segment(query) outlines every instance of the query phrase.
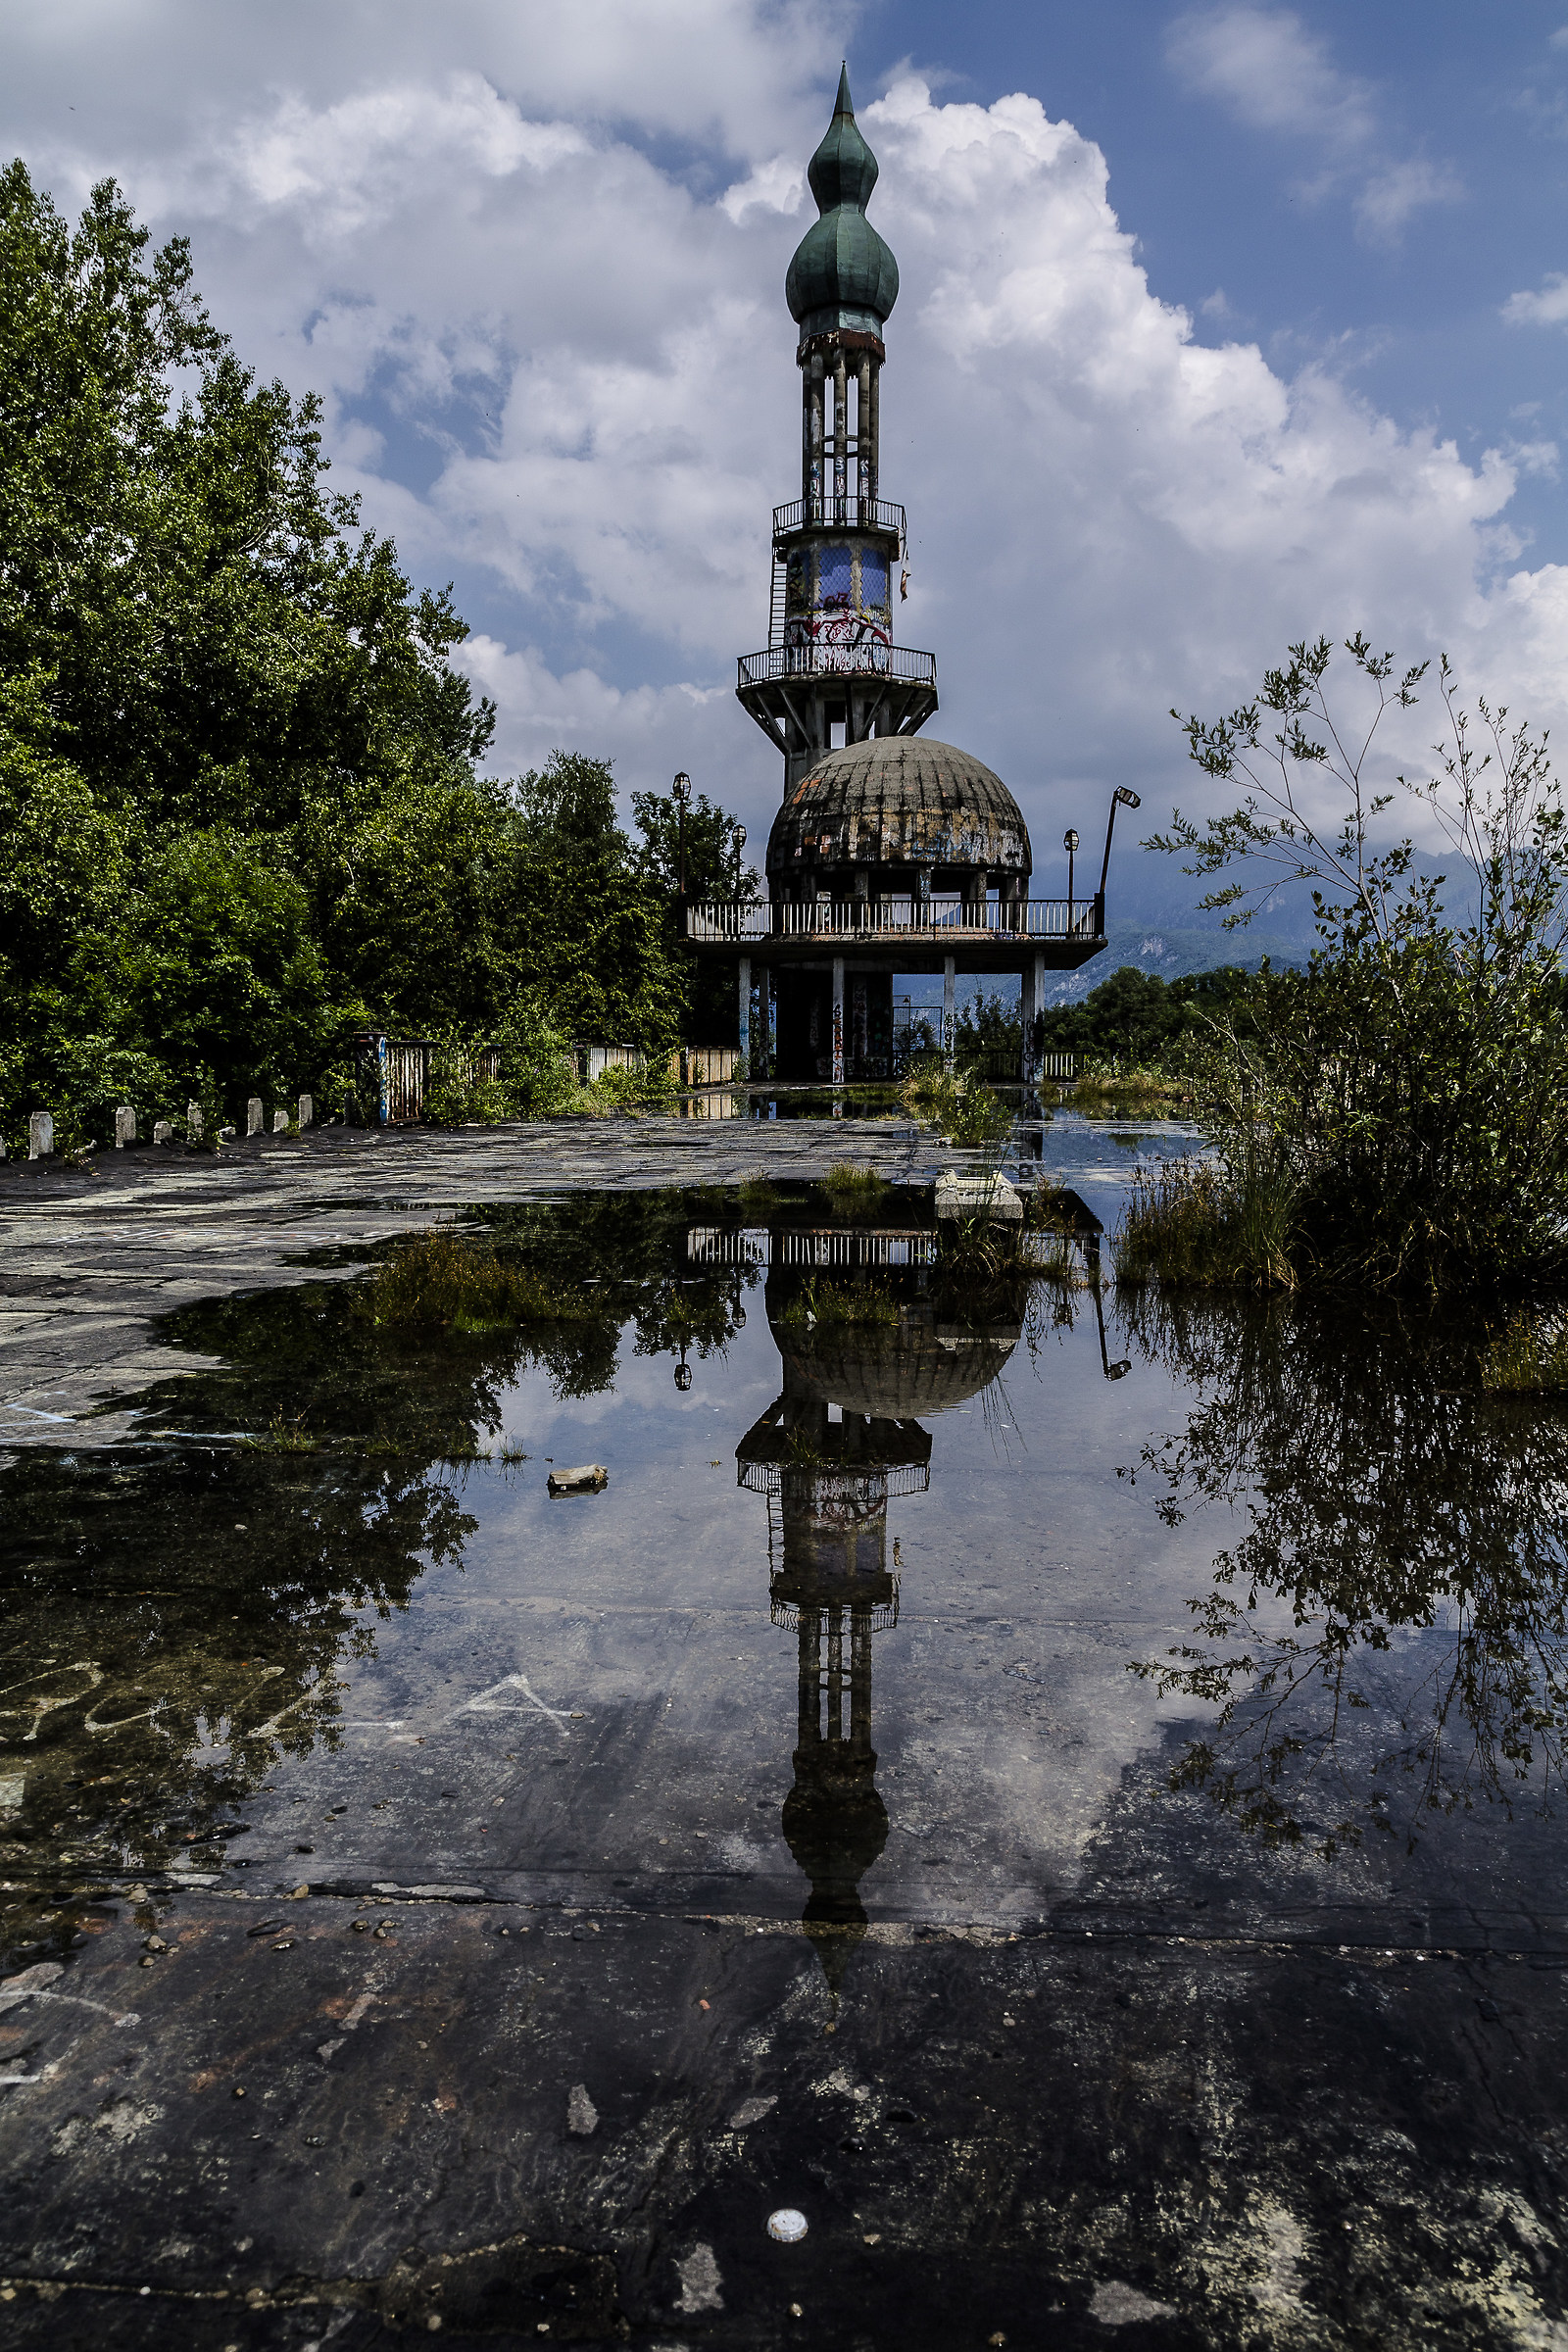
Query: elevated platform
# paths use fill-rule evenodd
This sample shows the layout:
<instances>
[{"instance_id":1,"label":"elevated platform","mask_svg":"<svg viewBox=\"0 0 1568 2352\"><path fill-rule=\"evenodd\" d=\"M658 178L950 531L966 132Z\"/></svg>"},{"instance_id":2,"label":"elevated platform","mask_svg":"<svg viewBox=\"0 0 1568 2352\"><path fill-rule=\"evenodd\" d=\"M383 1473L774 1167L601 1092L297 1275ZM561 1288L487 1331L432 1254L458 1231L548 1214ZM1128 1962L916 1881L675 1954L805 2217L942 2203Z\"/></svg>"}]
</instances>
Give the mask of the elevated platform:
<instances>
[{"instance_id":1,"label":"elevated platform","mask_svg":"<svg viewBox=\"0 0 1568 2352\"><path fill-rule=\"evenodd\" d=\"M1105 947L1102 900L1034 900L962 906L899 898L835 901L700 902L687 908L686 937L692 950L708 958L746 956L773 965L831 963L840 958L856 968L907 972L943 971L949 958L966 972L1016 971L1040 958L1048 970L1075 970Z\"/></svg>"}]
</instances>

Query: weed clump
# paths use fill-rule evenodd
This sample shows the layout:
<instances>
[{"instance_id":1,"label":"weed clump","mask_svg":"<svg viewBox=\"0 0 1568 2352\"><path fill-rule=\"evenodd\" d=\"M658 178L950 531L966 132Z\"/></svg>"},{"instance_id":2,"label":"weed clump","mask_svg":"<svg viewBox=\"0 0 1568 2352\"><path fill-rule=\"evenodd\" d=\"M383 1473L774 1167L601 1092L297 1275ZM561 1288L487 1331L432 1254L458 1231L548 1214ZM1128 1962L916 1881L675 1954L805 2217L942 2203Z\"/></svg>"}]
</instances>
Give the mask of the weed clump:
<instances>
[{"instance_id":1,"label":"weed clump","mask_svg":"<svg viewBox=\"0 0 1568 2352\"><path fill-rule=\"evenodd\" d=\"M741 1180L737 1195L738 1204L743 1211L755 1215L768 1215L781 1206L781 1196L761 1169L751 1172Z\"/></svg>"},{"instance_id":2,"label":"weed clump","mask_svg":"<svg viewBox=\"0 0 1568 2352\"><path fill-rule=\"evenodd\" d=\"M1177 1159L1155 1172L1137 1174L1116 1246L1117 1282L1133 1285L1155 1281L1171 1286L1268 1289L1295 1287L1292 1252L1296 1235L1298 1189L1288 1167L1257 1152L1235 1168L1197 1158Z\"/></svg>"},{"instance_id":3,"label":"weed clump","mask_svg":"<svg viewBox=\"0 0 1568 2352\"><path fill-rule=\"evenodd\" d=\"M1482 1386L1489 1391L1525 1396L1559 1396L1568 1394L1568 1326L1559 1315L1544 1315L1523 1307L1511 1317L1503 1330L1483 1351L1481 1370Z\"/></svg>"},{"instance_id":4,"label":"weed clump","mask_svg":"<svg viewBox=\"0 0 1568 2352\"><path fill-rule=\"evenodd\" d=\"M882 1283L843 1284L813 1279L808 1280L784 1308L781 1320L788 1328L805 1329L825 1325L897 1328L900 1312L890 1289Z\"/></svg>"},{"instance_id":5,"label":"weed clump","mask_svg":"<svg viewBox=\"0 0 1568 2352\"><path fill-rule=\"evenodd\" d=\"M831 1167L822 1182L822 1188L835 1211L841 1214L866 1213L879 1207L891 1191L890 1184L868 1165L840 1161Z\"/></svg>"},{"instance_id":6,"label":"weed clump","mask_svg":"<svg viewBox=\"0 0 1568 2352\"><path fill-rule=\"evenodd\" d=\"M1088 1117L1140 1118L1170 1116L1191 1098L1188 1084L1153 1068L1086 1064L1066 1100L1069 1107Z\"/></svg>"},{"instance_id":7,"label":"weed clump","mask_svg":"<svg viewBox=\"0 0 1568 2352\"><path fill-rule=\"evenodd\" d=\"M1004 1102L977 1077L969 1073L954 1074L937 1057L925 1057L913 1064L901 1095L906 1109L924 1122L937 1125L950 1142L962 1147L984 1148L1000 1143L1010 1131L1013 1116Z\"/></svg>"},{"instance_id":8,"label":"weed clump","mask_svg":"<svg viewBox=\"0 0 1568 2352\"><path fill-rule=\"evenodd\" d=\"M470 1247L450 1229L438 1229L402 1244L370 1282L365 1299L366 1310L377 1325L418 1329L442 1328L477 1332L528 1323L584 1320L599 1312L597 1301L582 1292L552 1283L533 1270Z\"/></svg>"}]
</instances>

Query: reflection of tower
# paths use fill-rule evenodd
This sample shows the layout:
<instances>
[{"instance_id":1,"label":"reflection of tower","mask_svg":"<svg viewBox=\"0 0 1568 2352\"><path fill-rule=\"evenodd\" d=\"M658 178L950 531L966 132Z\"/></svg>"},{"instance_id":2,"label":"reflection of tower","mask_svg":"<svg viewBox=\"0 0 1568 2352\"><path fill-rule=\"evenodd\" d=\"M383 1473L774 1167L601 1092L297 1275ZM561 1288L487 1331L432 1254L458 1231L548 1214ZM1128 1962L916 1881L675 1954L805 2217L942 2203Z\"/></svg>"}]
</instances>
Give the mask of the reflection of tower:
<instances>
[{"instance_id":1,"label":"reflection of tower","mask_svg":"<svg viewBox=\"0 0 1568 2352\"><path fill-rule=\"evenodd\" d=\"M934 1321L925 1288L935 1238L927 1232L804 1233L785 1229L768 1235L767 1316L783 1359L781 1393L737 1446L740 1484L768 1497L771 1611L775 1623L795 1630L798 1649L798 1715L793 1787L782 1809L783 1836L810 1886L803 1916L835 1992L867 1922L858 1883L883 1850L888 1833L887 1811L876 1788L871 1705L872 1635L898 1624L898 1582L886 1560L888 1499L928 1487L931 1440L914 1413L942 1411L982 1390L1004 1365L1018 1330L957 1333ZM827 1314L808 1321L809 1268L832 1266L841 1307L875 1268L894 1322L867 1325ZM691 1240L707 1253L720 1239L707 1230Z\"/></svg>"}]
</instances>

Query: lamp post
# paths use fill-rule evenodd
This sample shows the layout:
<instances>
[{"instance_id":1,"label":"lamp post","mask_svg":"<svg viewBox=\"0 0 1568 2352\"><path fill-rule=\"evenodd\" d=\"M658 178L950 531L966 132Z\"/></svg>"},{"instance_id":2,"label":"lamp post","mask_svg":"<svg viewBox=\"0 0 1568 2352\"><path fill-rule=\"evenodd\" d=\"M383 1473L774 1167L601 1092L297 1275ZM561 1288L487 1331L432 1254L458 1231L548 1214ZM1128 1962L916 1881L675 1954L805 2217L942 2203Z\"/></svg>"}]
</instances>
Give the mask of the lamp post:
<instances>
[{"instance_id":1,"label":"lamp post","mask_svg":"<svg viewBox=\"0 0 1568 2352\"><path fill-rule=\"evenodd\" d=\"M1074 876L1074 860L1080 838L1076 829L1068 828L1063 837L1063 847L1067 855L1069 864L1068 918L1067 930L1070 938L1073 928Z\"/></svg>"},{"instance_id":2,"label":"lamp post","mask_svg":"<svg viewBox=\"0 0 1568 2352\"><path fill-rule=\"evenodd\" d=\"M684 770L675 775L672 786L672 796L678 810L679 894L683 903L686 895L686 880L684 827L686 808L691 796L691 779Z\"/></svg>"},{"instance_id":3,"label":"lamp post","mask_svg":"<svg viewBox=\"0 0 1568 2352\"><path fill-rule=\"evenodd\" d=\"M1113 791L1110 805L1098 902L1099 917L1097 928L1102 935L1103 927L1103 905L1112 836L1117 806L1126 806L1135 809L1141 806L1141 797L1129 788L1119 787Z\"/></svg>"}]
</instances>

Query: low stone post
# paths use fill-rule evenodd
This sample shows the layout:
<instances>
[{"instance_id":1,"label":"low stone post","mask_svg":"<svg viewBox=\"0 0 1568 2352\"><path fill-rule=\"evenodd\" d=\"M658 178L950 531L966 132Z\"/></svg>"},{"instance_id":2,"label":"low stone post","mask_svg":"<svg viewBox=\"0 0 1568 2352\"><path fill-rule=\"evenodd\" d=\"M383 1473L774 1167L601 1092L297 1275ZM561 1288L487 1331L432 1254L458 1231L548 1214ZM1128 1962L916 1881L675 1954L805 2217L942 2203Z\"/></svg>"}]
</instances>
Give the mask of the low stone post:
<instances>
[{"instance_id":1,"label":"low stone post","mask_svg":"<svg viewBox=\"0 0 1568 2352\"><path fill-rule=\"evenodd\" d=\"M187 1140L190 1145L200 1145L204 1138L204 1119L200 1104L191 1100L187 1106Z\"/></svg>"},{"instance_id":2,"label":"low stone post","mask_svg":"<svg viewBox=\"0 0 1568 2352\"><path fill-rule=\"evenodd\" d=\"M272 1133L277 1134L286 1132L289 1125L289 1117L286 1109L279 1109L274 1112L272 1126Z\"/></svg>"},{"instance_id":3,"label":"low stone post","mask_svg":"<svg viewBox=\"0 0 1568 2352\"><path fill-rule=\"evenodd\" d=\"M298 1109L298 1126L302 1131L310 1126L314 1120L314 1103L312 1096L306 1094L299 1097Z\"/></svg>"},{"instance_id":4,"label":"low stone post","mask_svg":"<svg viewBox=\"0 0 1568 2352\"><path fill-rule=\"evenodd\" d=\"M153 1139L155 1145L166 1145L172 1141L172 1125L167 1120L160 1120L155 1123Z\"/></svg>"},{"instance_id":5,"label":"low stone post","mask_svg":"<svg viewBox=\"0 0 1568 2352\"><path fill-rule=\"evenodd\" d=\"M247 1107L246 1138L262 1133L264 1124L264 1108L261 1097L248 1098Z\"/></svg>"},{"instance_id":6,"label":"low stone post","mask_svg":"<svg viewBox=\"0 0 1568 2352\"><path fill-rule=\"evenodd\" d=\"M137 1123L135 1109L129 1105L121 1105L116 1107L114 1145L117 1150L137 1143Z\"/></svg>"},{"instance_id":7,"label":"low stone post","mask_svg":"<svg viewBox=\"0 0 1568 2352\"><path fill-rule=\"evenodd\" d=\"M39 1110L30 1114L28 1125L28 1159L32 1160L51 1155L54 1150L54 1128L52 1116L47 1111Z\"/></svg>"}]
</instances>

